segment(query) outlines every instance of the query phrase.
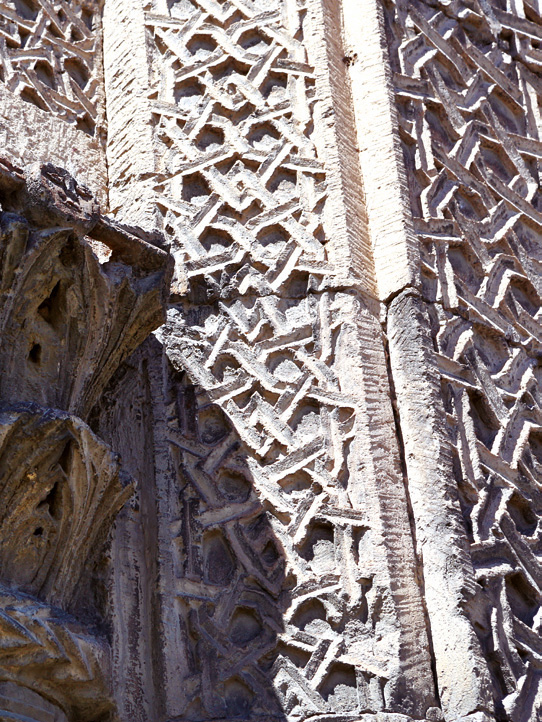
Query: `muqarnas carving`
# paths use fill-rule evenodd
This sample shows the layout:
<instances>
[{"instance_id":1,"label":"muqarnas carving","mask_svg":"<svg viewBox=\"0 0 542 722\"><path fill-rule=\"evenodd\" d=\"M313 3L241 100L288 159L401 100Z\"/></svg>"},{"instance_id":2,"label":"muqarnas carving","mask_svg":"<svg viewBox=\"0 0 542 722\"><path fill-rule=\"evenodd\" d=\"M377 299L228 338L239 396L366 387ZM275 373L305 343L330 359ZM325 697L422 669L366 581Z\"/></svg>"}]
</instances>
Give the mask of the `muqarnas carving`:
<instances>
[{"instance_id":1,"label":"muqarnas carving","mask_svg":"<svg viewBox=\"0 0 542 722\"><path fill-rule=\"evenodd\" d=\"M76 719L95 719L111 707L107 685L107 642L89 634L59 609L73 607L81 577L94 558L114 516L131 492L130 486L123 486L119 478L119 463L107 446L97 438L83 422L67 414L31 407L0 412L0 531L2 542L0 549L0 678L13 681L56 701L64 709L76 713Z\"/></svg>"},{"instance_id":2,"label":"muqarnas carving","mask_svg":"<svg viewBox=\"0 0 542 722\"><path fill-rule=\"evenodd\" d=\"M97 438L82 421L63 413L43 410L33 406L0 412L0 499L0 528L2 532L2 545L0 551L0 579L64 608L70 607L86 564L115 514L130 495L130 485L122 484L119 478L119 462L106 445Z\"/></svg>"},{"instance_id":3,"label":"muqarnas carving","mask_svg":"<svg viewBox=\"0 0 542 722\"><path fill-rule=\"evenodd\" d=\"M67 410L85 418L120 362L144 340L149 332L161 324L169 259L167 254L105 220L86 192L58 170L48 167L11 199L0 220L1 239L0 254L0 334L3 342L0 351L0 399L32 401Z\"/></svg>"},{"instance_id":4,"label":"muqarnas carving","mask_svg":"<svg viewBox=\"0 0 542 722\"><path fill-rule=\"evenodd\" d=\"M119 458L84 422L115 369L163 319L171 266L168 254L103 218L89 193L64 172L49 166L26 180L18 170L0 167L0 335L0 574L0 719L85 720L92 722L111 718L114 711L110 693L109 642L95 623L92 632L73 617L80 611L88 625L89 615L87 593L94 568L117 512L132 493L133 483L121 469Z\"/></svg>"}]
</instances>

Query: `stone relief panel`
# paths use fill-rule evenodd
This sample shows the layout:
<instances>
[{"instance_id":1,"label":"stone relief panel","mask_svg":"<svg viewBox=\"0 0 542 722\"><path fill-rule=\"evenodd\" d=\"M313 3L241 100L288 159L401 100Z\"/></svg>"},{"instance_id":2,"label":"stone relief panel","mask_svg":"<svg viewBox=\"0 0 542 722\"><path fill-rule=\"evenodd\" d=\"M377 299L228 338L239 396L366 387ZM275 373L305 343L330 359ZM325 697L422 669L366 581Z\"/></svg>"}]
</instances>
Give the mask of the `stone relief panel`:
<instances>
[{"instance_id":1,"label":"stone relief panel","mask_svg":"<svg viewBox=\"0 0 542 722\"><path fill-rule=\"evenodd\" d=\"M168 345L162 349L153 338L121 367L96 410L93 428L120 450L134 474L146 464L150 452L154 465L140 491L136 508L131 505L121 513L122 545L119 552L133 571L130 584L138 587L143 598L127 618L122 631L139 644L138 658L132 660L127 647L122 655L124 669L120 671L127 713L144 720L141 706L158 710L163 704L166 716L198 721L212 719L355 719L374 709L389 710L393 677L398 674L386 656L388 647L373 640L376 633L385 635L390 615L384 608L390 602L375 566L372 525L367 514L354 508L346 491L334 488L322 462L327 437L315 435L310 464L305 463L305 449L266 465L267 479L230 417L204 388L185 372L173 370L177 356ZM136 632L151 609L159 613L151 640ZM127 400L133 416L129 434L116 422ZM157 574L156 598L151 604L144 591L150 575ZM158 552L156 571L148 566L154 549ZM141 701L135 708L129 700L134 691ZM148 439L145 448L137 445L138 437ZM161 682L153 689L152 675ZM131 388L128 398L120 390ZM411 687L402 694L414 695Z\"/></svg>"},{"instance_id":2,"label":"stone relief panel","mask_svg":"<svg viewBox=\"0 0 542 722\"><path fill-rule=\"evenodd\" d=\"M3 0L0 6L0 79L11 92L37 107L62 119L88 134L93 135L101 119L103 102L100 36L100 4L92 0L73 2L57 0L53 3L37 0Z\"/></svg>"},{"instance_id":3,"label":"stone relief panel","mask_svg":"<svg viewBox=\"0 0 542 722\"><path fill-rule=\"evenodd\" d=\"M137 508L131 504L122 512L119 527L132 542L130 552L135 581L144 596L149 573L153 574L141 552L141 547L162 551L155 563L160 579L150 591L155 609L164 606L149 640L138 638L141 653L154 647L155 655L151 672L136 660L127 674L119 670L124 688L134 687L134 679L139 677L142 702L152 715L168 699L163 688L170 683L187 720L246 718L283 719L284 713L274 686L272 669L276 654L277 637L284 629L282 614L286 607L283 554L255 491L242 444L225 415L184 373L173 372L158 343L153 338L122 366L100 403L92 426L122 450L130 470L136 471L151 460L146 483L139 488ZM175 656L176 676L171 681L164 677L159 657L167 658L170 645ZM132 414L131 438L118 426L117 420L127 400ZM130 635L137 614L145 625L144 604L134 610L127 620ZM130 441L144 436L153 438L152 450L137 448ZM160 673L161 687L152 691L147 680ZM160 459L166 459L169 473L159 473ZM130 705L127 694L121 704L128 712ZM152 398L159 388L164 392L161 399ZM132 712L139 719L142 711L136 707ZM161 429L156 417L166 421ZM159 523L164 517L170 520L167 525ZM127 398L122 389L130 389Z\"/></svg>"},{"instance_id":4,"label":"stone relief panel","mask_svg":"<svg viewBox=\"0 0 542 722\"><path fill-rule=\"evenodd\" d=\"M95 547L100 542L113 517L134 490L128 486L125 490L119 478L119 464L108 447L93 436L86 425L65 414L48 412L33 406L11 406L0 414L0 441L1 495L10 501L0 507L0 523L3 539L0 561L0 577L6 582L64 608L70 608L79 592L82 574ZM30 438L33 449L27 448Z\"/></svg>"},{"instance_id":5,"label":"stone relief panel","mask_svg":"<svg viewBox=\"0 0 542 722\"><path fill-rule=\"evenodd\" d=\"M528 2L474 2L385 2L388 41L393 68L399 126L407 169L415 228L421 243L423 292L431 318L436 360L439 367L461 505L477 583L467 607L492 676L496 716L500 720L538 720L542 709L540 653L542 571L540 471L542 467L540 375L542 279L542 201L539 190L542 149L540 106L542 19L538 5Z\"/></svg>"},{"instance_id":6,"label":"stone relief panel","mask_svg":"<svg viewBox=\"0 0 542 722\"><path fill-rule=\"evenodd\" d=\"M164 174L163 184L156 189L165 227L175 249L186 258L189 277L203 275L216 266L234 262L247 254L260 268L259 274L252 270L244 285L262 284L271 292L279 290L281 282L279 267L297 267L300 261L326 269L322 216L326 195L324 168L313 141L314 125L315 77L302 42L306 6L293 4L285 27L280 4L260 6L249 2L242 11L235 4L213 5L212 12L194 3L174 3L166 16L159 5L145 16L153 41L151 104L157 147L158 171Z\"/></svg>"},{"instance_id":7,"label":"stone relief panel","mask_svg":"<svg viewBox=\"0 0 542 722\"><path fill-rule=\"evenodd\" d=\"M180 492L179 517L179 533L176 539L176 562L181 575L177 588L183 632L189 644L187 648L190 674L186 691L187 713L193 719L224 718L240 716L282 718L283 710L273 685L271 668L278 635L283 629L282 612L285 607L284 560L262 505L255 492L243 448L236 433L220 408L209 402L204 392L193 385L184 373L171 376L170 395L170 439Z\"/></svg>"},{"instance_id":8,"label":"stone relief panel","mask_svg":"<svg viewBox=\"0 0 542 722\"><path fill-rule=\"evenodd\" d=\"M2 648L0 658L2 672L0 686L0 715L6 720L65 722L72 719L90 721L106 718L112 711L109 671L109 648L107 640L91 633L74 618L57 608L43 603L32 597L2 586L0 591Z\"/></svg>"},{"instance_id":9,"label":"stone relief panel","mask_svg":"<svg viewBox=\"0 0 542 722\"><path fill-rule=\"evenodd\" d=\"M231 716L229 696L235 711L255 718L273 709L274 717L300 719L315 715L337 715L351 719L366 711L390 709L395 674L374 635L387 634L386 596L375 565L370 518L349 481L343 445L350 446L360 428L356 422L357 400L345 397L329 372L315 384L299 355L278 351L290 329L282 328L282 335L275 334L273 344L255 339L251 351L241 338L220 355L221 383L204 376L201 367L212 354L211 339L181 349L177 337L169 338L168 355L179 368L188 368L199 382L195 388L184 376L174 389L179 410L169 438L177 454L186 521L179 533L181 580L177 590L186 600L187 626L196 625L192 634L213 646L194 649L194 660L213 669L210 686L217 698L206 689L207 674L202 669L193 681L203 693L203 709L194 719ZM211 600L209 612L188 613L203 593ZM245 371L238 358L258 367L259 373ZM298 304L289 304L297 313L298 339L302 328ZM220 403L225 392L230 399L221 412ZM266 362L275 356L272 373ZM309 326L306 341L315 338Z\"/></svg>"},{"instance_id":10,"label":"stone relief panel","mask_svg":"<svg viewBox=\"0 0 542 722\"><path fill-rule=\"evenodd\" d=\"M145 175L147 193L135 206L153 202L176 259L177 273L167 325L156 335L173 369L163 382L162 393L175 399L168 411L169 461L182 502L178 517L165 505L157 518L174 549L169 596L179 600L167 623L179 646L166 652L163 673L167 716L197 720L229 718L236 710L246 716L336 717L355 720L363 713L394 711L421 717L435 702L427 638L390 399L378 305L366 292L374 278L349 275L350 257L338 257L345 219L329 199L340 184L322 161L337 150L331 107L325 95L326 58L316 70L307 50L312 32L323 41L324 11L321 5L175 2L144 6L149 74L147 125L152 125L154 162ZM114 137L109 155L112 178L119 178L119 191L127 188L123 168L135 172L131 156ZM115 27L105 25L107 67L130 53ZM128 78L110 83L111 123L115 110L131 91ZM129 16L128 8L117 2L114 15ZM186 648L190 664L180 663L179 648Z\"/></svg>"}]
</instances>

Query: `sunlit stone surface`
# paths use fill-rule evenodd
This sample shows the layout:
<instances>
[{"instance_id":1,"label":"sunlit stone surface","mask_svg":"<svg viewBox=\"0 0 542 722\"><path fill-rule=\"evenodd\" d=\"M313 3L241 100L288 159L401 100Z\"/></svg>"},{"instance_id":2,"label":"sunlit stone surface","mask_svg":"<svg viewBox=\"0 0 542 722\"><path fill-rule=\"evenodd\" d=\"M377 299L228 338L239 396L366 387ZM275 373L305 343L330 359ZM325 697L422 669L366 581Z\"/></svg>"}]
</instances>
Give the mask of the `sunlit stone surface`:
<instances>
[{"instance_id":1,"label":"sunlit stone surface","mask_svg":"<svg viewBox=\"0 0 542 722\"><path fill-rule=\"evenodd\" d=\"M0 720L50 722L538 722L542 717L542 205L539 186L542 155L542 9L537 0L136 0L0 0Z\"/></svg>"}]
</instances>

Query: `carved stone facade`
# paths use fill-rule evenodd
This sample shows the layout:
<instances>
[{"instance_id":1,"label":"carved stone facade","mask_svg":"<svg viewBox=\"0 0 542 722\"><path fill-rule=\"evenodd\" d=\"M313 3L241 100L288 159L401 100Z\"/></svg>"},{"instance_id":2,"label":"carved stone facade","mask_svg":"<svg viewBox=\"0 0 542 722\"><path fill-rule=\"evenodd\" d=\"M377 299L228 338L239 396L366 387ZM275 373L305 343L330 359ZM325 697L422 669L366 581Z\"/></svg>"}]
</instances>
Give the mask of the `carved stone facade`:
<instances>
[{"instance_id":1,"label":"carved stone facade","mask_svg":"<svg viewBox=\"0 0 542 722\"><path fill-rule=\"evenodd\" d=\"M0 533L0 720L47 722L414 722L538 722L542 717L542 199L542 8L536 0L216 0L11 0L0 3Z\"/></svg>"}]
</instances>

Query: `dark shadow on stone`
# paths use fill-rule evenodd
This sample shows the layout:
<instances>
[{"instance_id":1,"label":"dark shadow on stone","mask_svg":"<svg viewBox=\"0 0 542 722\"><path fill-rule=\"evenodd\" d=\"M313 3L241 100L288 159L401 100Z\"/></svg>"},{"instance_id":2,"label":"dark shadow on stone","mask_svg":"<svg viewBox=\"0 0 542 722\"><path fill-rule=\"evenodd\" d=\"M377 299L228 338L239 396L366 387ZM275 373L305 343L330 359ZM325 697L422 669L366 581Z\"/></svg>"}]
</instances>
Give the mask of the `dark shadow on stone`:
<instances>
[{"instance_id":1,"label":"dark shadow on stone","mask_svg":"<svg viewBox=\"0 0 542 722\"><path fill-rule=\"evenodd\" d=\"M224 412L184 373L171 368L160 343L152 336L119 368L91 417L91 427L121 455L123 466L137 482L136 496L119 515L113 537L111 556L111 599L108 612L113 632L113 651L125 661L114 673L121 714L128 684L132 686L130 694L147 700L131 719L157 719L205 722L212 720L285 720L289 707L298 704L288 691L282 695L275 676L283 674L281 664L298 668L309 660L302 649L287 648L280 638L285 626L283 616L290 603L285 572L285 554L257 494L242 442ZM141 689L133 693L134 679Z\"/></svg>"}]
</instances>

